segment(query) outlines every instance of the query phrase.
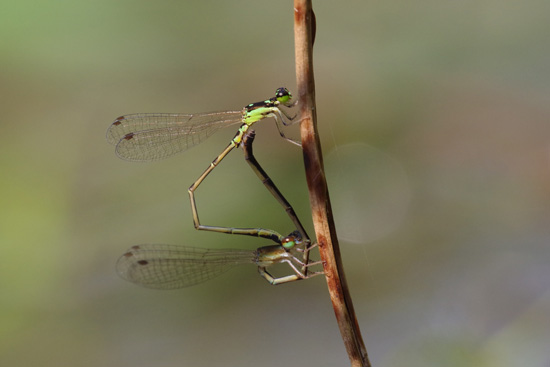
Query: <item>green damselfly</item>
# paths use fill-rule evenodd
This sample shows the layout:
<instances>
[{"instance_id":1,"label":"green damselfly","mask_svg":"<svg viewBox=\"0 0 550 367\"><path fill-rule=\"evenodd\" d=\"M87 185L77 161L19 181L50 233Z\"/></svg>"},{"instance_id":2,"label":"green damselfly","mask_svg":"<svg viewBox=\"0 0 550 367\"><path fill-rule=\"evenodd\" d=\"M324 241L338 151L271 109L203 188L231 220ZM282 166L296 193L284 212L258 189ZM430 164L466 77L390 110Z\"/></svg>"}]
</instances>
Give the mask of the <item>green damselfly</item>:
<instances>
[{"instance_id":1,"label":"green damselfly","mask_svg":"<svg viewBox=\"0 0 550 367\"><path fill-rule=\"evenodd\" d=\"M293 107L292 96L288 89L282 87L277 89L274 97L260 102L252 103L237 111L229 111L191 114L169 113L141 113L124 115L117 118L109 128L106 135L108 142L116 146L116 153L120 158L131 161L152 161L166 158L172 155L185 151L202 142L218 130L224 127L229 127L237 124L241 125L230 145L234 147L239 145L243 135L249 127L258 121L268 117L274 117L281 136L295 144L299 144L285 137L279 123L288 126L293 119L279 106Z\"/></svg>"},{"instance_id":2,"label":"green damselfly","mask_svg":"<svg viewBox=\"0 0 550 367\"><path fill-rule=\"evenodd\" d=\"M280 122L287 127L294 118L281 109L280 106L293 107L292 96L288 89L281 87L276 90L275 96L263 101L249 104L239 111L231 111L191 114L152 113L148 114L131 114L118 117L112 124L107 132L107 140L112 144L116 145L116 152L119 157L132 161L150 161L162 159L184 151L202 142L220 128L241 124L236 134L227 147L212 161L208 167L188 189L191 203L194 225L196 229L225 233L255 236L276 240L279 235L274 231L262 229L235 228L201 225L199 218L195 198L195 191L212 170L236 147L240 146L245 135L253 124L268 117L273 117L282 137L300 147L300 144L286 137L281 129Z\"/></svg>"}]
</instances>

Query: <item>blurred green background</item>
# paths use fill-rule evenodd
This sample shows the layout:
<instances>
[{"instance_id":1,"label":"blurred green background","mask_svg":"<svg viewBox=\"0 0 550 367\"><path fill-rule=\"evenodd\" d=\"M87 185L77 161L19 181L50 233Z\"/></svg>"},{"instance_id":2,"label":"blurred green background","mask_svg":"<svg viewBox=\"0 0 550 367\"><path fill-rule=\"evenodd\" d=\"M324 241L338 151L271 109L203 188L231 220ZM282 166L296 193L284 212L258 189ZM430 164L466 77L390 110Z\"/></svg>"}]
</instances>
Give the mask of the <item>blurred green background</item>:
<instances>
[{"instance_id":1,"label":"blurred green background","mask_svg":"<svg viewBox=\"0 0 550 367\"><path fill-rule=\"evenodd\" d=\"M279 85L294 89L293 11L291 1L6 1L0 10L0 168L0 366L346 366L348 362L322 277L277 287L268 286L250 265L193 288L167 292L143 289L121 280L114 271L115 260L130 246L141 243L163 243L215 247L255 248L265 241L194 231L186 189L235 134L230 128L185 154L155 163L139 164L119 160L103 137L108 126L118 115L135 112L198 112L233 109L270 96ZM374 366L548 366L550 331L550 207L550 63L548 1L474 1L446 2L428 1L316 2L317 28L315 63L319 125L344 262L357 314ZM204 224L236 226L261 226L288 233L293 226L235 150L200 188L197 200ZM258 124L255 153L313 233L300 151L279 138L272 122Z\"/></svg>"}]
</instances>

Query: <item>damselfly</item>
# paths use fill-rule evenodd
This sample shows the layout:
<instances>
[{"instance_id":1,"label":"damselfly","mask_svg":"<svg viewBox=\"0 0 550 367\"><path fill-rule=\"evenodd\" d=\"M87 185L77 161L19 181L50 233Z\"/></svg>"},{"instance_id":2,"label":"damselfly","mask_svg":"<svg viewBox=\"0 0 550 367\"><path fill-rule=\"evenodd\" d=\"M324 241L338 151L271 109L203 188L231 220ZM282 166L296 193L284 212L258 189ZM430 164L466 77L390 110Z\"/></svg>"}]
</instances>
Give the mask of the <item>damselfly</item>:
<instances>
[{"instance_id":1,"label":"damselfly","mask_svg":"<svg viewBox=\"0 0 550 367\"><path fill-rule=\"evenodd\" d=\"M240 145L245 134L254 123L268 117L273 117L282 137L300 147L300 144L286 137L281 129L280 123L286 126L294 119L281 109L280 106L293 107L292 94L285 88L281 87L277 89L274 97L263 101L249 104L239 111L232 111L192 114L172 114L168 113L132 114L118 117L112 124L107 132L107 140L116 146L116 152L119 157L132 161L151 161L165 158L184 151L202 142L220 128L241 124L236 134L227 147L214 159L203 173L190 187L188 191L190 198L195 229L204 230L226 233L249 235L272 239L278 235L271 230L255 229L243 229L201 225L199 218L194 195L195 191L212 170L236 147Z\"/></svg>"},{"instance_id":2,"label":"damselfly","mask_svg":"<svg viewBox=\"0 0 550 367\"><path fill-rule=\"evenodd\" d=\"M117 265L117 271L122 278L139 285L150 288L163 289L174 289L192 286L215 277L238 265L253 264L257 265L259 273L271 284L275 285L308 278L323 273L321 272L311 272L307 274L302 270L313 265L319 265L321 261L305 263L294 255L292 251L307 252L316 245L309 247L303 247L304 243L299 232L296 231L280 240L280 244L261 247L254 251L235 249L215 249L168 245L154 244L134 246L119 258ZM274 277L265 269L273 264L287 263L295 274L279 277Z\"/></svg>"}]
</instances>

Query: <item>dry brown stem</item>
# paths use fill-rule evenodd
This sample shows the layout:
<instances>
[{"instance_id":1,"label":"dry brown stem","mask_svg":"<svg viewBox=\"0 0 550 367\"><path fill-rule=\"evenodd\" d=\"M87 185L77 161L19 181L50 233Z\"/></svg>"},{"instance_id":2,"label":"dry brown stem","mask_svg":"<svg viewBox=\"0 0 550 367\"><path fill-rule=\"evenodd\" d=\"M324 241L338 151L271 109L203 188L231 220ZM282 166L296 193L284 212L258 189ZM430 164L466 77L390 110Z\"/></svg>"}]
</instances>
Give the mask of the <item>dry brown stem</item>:
<instances>
[{"instance_id":1,"label":"dry brown stem","mask_svg":"<svg viewBox=\"0 0 550 367\"><path fill-rule=\"evenodd\" d=\"M344 273L334 222L324 170L322 154L317 126L315 99L315 89L312 56L313 43L315 35L315 18L312 8L311 0L294 0L295 29L295 49L297 82L301 121L301 133L302 147L314 227L321 257L324 263L324 270L333 307L343 340L353 367L369 367L370 363L357 321Z\"/></svg>"}]
</instances>

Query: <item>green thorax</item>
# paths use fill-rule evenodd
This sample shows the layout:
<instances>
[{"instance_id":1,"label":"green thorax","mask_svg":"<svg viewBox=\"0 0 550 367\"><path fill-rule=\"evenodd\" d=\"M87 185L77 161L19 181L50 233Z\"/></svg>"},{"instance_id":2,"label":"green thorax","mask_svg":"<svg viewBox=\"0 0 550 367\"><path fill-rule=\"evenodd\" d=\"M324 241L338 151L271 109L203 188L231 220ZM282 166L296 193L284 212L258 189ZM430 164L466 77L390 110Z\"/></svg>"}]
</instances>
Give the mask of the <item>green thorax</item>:
<instances>
[{"instance_id":1,"label":"green thorax","mask_svg":"<svg viewBox=\"0 0 550 367\"><path fill-rule=\"evenodd\" d=\"M276 109L278 109L277 105L280 103L276 102L268 101L259 102L251 104L245 107L243 114L243 122L250 125L269 116L270 114L274 113Z\"/></svg>"},{"instance_id":2,"label":"green thorax","mask_svg":"<svg viewBox=\"0 0 550 367\"><path fill-rule=\"evenodd\" d=\"M277 111L280 104L287 105L291 102L292 96L288 89L281 87L276 90L275 96L267 100L250 104L243 108L243 122L250 126L254 123L269 116Z\"/></svg>"}]
</instances>

